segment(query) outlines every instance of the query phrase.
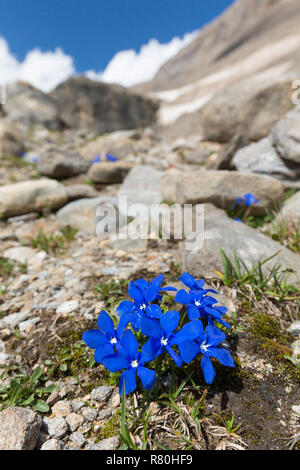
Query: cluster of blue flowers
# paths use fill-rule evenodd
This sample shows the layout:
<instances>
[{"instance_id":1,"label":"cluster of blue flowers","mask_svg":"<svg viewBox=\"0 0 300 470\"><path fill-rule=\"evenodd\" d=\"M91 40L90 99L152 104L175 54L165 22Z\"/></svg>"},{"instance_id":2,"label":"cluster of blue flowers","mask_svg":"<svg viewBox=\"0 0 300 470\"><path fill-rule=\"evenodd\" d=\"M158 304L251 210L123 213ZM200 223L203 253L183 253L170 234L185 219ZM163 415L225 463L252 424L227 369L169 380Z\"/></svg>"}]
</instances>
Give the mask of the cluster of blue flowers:
<instances>
[{"instance_id":1,"label":"cluster of blue flowers","mask_svg":"<svg viewBox=\"0 0 300 470\"><path fill-rule=\"evenodd\" d=\"M185 363L190 364L198 355L202 356L200 364L204 375L205 381L209 384L213 383L216 373L210 358L215 358L225 366L234 367L234 362L230 353L222 344L227 336L216 326L218 322L229 329L229 324L222 319L227 310L224 306L217 306L217 300L208 294L218 293L211 289L204 289L205 280L195 280L193 276L188 273L183 273L179 279L189 290L178 290L173 287L162 287L163 275L158 276L150 282L140 279L129 283L128 292L133 301L122 301L117 308L117 312L120 318L117 328L107 313L103 309L100 313L97 321L98 329L88 331L83 334L83 339L88 347L95 350L95 361L102 364L111 372L121 372L119 391L121 395L125 383L125 395L133 392L137 387L136 381L138 376L146 390L151 390L156 380L156 371L145 366L164 354L169 355L178 368ZM163 314L160 304L163 299L163 292L176 291L174 301L186 307L181 309L182 313L173 309ZM184 319L187 312L188 321L180 327Z\"/></svg>"},{"instance_id":2,"label":"cluster of blue flowers","mask_svg":"<svg viewBox=\"0 0 300 470\"><path fill-rule=\"evenodd\" d=\"M107 153L103 156L102 157L99 153L92 161L92 164L95 164L104 161L116 162L119 159L115 156Z\"/></svg>"},{"instance_id":3,"label":"cluster of blue flowers","mask_svg":"<svg viewBox=\"0 0 300 470\"><path fill-rule=\"evenodd\" d=\"M255 205L259 204L259 200L251 193L247 193L242 196L243 197L238 197L236 200L236 201L235 205L233 209L236 209L237 205L239 207L241 207L241 206L247 209L253 205ZM243 221L241 218L236 216L234 219L235 221L240 222L242 223Z\"/></svg>"}]
</instances>

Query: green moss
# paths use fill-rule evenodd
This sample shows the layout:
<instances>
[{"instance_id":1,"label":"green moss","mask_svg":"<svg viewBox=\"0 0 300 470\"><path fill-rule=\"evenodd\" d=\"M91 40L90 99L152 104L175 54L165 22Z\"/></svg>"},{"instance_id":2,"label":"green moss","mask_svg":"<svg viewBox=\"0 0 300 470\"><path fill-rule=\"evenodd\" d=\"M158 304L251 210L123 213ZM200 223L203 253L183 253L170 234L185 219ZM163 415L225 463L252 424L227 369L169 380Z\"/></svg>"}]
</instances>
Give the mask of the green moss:
<instances>
[{"instance_id":1,"label":"green moss","mask_svg":"<svg viewBox=\"0 0 300 470\"><path fill-rule=\"evenodd\" d=\"M275 340L283 344L288 344L288 335L284 332L282 332L280 324L278 320L266 314L262 313L255 313L252 317L250 321L250 328L253 335L257 340L264 342L268 339L269 340Z\"/></svg>"},{"instance_id":2,"label":"green moss","mask_svg":"<svg viewBox=\"0 0 300 470\"><path fill-rule=\"evenodd\" d=\"M120 431L121 415L121 411L117 410L113 417L106 423L105 424L97 434L96 441L97 442L98 442L104 439L112 437L118 435Z\"/></svg>"}]
</instances>

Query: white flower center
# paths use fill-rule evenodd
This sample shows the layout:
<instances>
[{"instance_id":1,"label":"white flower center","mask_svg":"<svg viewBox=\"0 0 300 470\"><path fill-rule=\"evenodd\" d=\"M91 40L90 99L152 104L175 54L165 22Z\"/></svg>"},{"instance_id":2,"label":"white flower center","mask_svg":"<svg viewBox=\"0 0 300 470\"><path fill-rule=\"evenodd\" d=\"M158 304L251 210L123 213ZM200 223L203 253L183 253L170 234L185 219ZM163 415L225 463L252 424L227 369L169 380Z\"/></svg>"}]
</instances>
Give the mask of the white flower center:
<instances>
[{"instance_id":1,"label":"white flower center","mask_svg":"<svg viewBox=\"0 0 300 470\"><path fill-rule=\"evenodd\" d=\"M131 367L133 368L137 368L138 366L138 362L139 361L135 360L131 362Z\"/></svg>"},{"instance_id":2,"label":"white flower center","mask_svg":"<svg viewBox=\"0 0 300 470\"><path fill-rule=\"evenodd\" d=\"M195 301L195 304L197 307L201 305L201 301L200 303L197 299L197 301Z\"/></svg>"},{"instance_id":3,"label":"white flower center","mask_svg":"<svg viewBox=\"0 0 300 470\"><path fill-rule=\"evenodd\" d=\"M203 342L200 347L204 352L206 352L210 346L210 345Z\"/></svg>"},{"instance_id":4,"label":"white flower center","mask_svg":"<svg viewBox=\"0 0 300 470\"><path fill-rule=\"evenodd\" d=\"M141 310L145 310L146 309L146 305L144 304L143 303L140 307Z\"/></svg>"},{"instance_id":5,"label":"white flower center","mask_svg":"<svg viewBox=\"0 0 300 470\"><path fill-rule=\"evenodd\" d=\"M111 339L110 342L112 344L116 344L117 343L117 339L115 337Z\"/></svg>"},{"instance_id":6,"label":"white flower center","mask_svg":"<svg viewBox=\"0 0 300 470\"><path fill-rule=\"evenodd\" d=\"M168 342L168 339L165 339L164 337L162 338L161 339L161 345L166 346Z\"/></svg>"}]
</instances>

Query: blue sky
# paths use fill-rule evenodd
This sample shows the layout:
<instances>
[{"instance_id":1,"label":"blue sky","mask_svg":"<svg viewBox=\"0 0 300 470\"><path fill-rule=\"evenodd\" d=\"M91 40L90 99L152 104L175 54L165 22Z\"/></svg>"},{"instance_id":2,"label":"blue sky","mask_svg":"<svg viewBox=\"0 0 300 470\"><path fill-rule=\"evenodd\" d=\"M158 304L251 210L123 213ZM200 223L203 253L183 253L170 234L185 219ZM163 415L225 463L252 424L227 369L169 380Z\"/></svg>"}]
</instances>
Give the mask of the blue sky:
<instances>
[{"instance_id":1,"label":"blue sky","mask_svg":"<svg viewBox=\"0 0 300 470\"><path fill-rule=\"evenodd\" d=\"M161 43L168 43L176 36L183 37L185 33L195 31L218 15L234 1L232 0L212 0L208 2L199 0L20 0L0 0L0 35L6 42L10 53L20 64L25 59L28 52L38 48L41 52L54 51L57 47L61 48L64 54L72 58L72 65L77 73L83 73L90 69L97 73L104 70L110 61L118 51L132 49L137 51L153 37Z\"/></svg>"}]
</instances>

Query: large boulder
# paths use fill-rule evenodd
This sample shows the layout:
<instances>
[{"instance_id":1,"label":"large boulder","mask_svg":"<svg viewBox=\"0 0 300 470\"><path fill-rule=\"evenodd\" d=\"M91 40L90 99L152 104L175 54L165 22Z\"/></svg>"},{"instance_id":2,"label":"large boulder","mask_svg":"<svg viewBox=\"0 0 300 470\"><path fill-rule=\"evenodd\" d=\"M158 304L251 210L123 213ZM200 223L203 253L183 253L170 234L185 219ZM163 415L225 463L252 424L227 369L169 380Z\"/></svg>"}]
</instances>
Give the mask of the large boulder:
<instances>
[{"instance_id":1,"label":"large boulder","mask_svg":"<svg viewBox=\"0 0 300 470\"><path fill-rule=\"evenodd\" d=\"M17 82L6 85L6 103L3 107L5 112L10 120L20 122L27 126L33 124L40 124L54 130L61 128L61 122L58 116L58 111L55 103L50 96L35 88L29 84L24 82Z\"/></svg>"},{"instance_id":2,"label":"large boulder","mask_svg":"<svg viewBox=\"0 0 300 470\"><path fill-rule=\"evenodd\" d=\"M0 450L32 450L35 448L38 438L39 433L41 429L42 421L41 417L35 412L26 408L16 407L9 407L0 413Z\"/></svg>"},{"instance_id":3,"label":"large boulder","mask_svg":"<svg viewBox=\"0 0 300 470\"><path fill-rule=\"evenodd\" d=\"M0 158L3 156L16 156L20 154L24 147L22 135L21 135L13 124L4 119L0 119Z\"/></svg>"},{"instance_id":4,"label":"large boulder","mask_svg":"<svg viewBox=\"0 0 300 470\"><path fill-rule=\"evenodd\" d=\"M188 235L188 240L181 243L180 262L183 269L198 277L209 276L216 276L215 270L224 272L220 250L222 248L234 264L234 251L246 265L249 270L258 263L278 253L275 257L265 264L263 268L266 273L276 265L281 265L283 269L290 269L296 272L289 277L290 282L300 282L300 257L270 238L245 224L235 221L227 216L225 212L209 205L204 207L204 224L203 231Z\"/></svg>"},{"instance_id":5,"label":"large boulder","mask_svg":"<svg viewBox=\"0 0 300 470\"><path fill-rule=\"evenodd\" d=\"M154 122L158 106L156 102L129 91L121 86L107 84L90 80L83 76L81 77L71 78L59 85L50 95L57 104L62 121L70 128L87 128L101 134L123 129L130 129L147 127Z\"/></svg>"},{"instance_id":6,"label":"large boulder","mask_svg":"<svg viewBox=\"0 0 300 470\"><path fill-rule=\"evenodd\" d=\"M270 137L267 137L256 143L253 143L237 151L232 161L233 165L237 170L242 172L259 173L282 178L293 178L296 176L294 172L287 167L276 151L273 145Z\"/></svg>"},{"instance_id":7,"label":"large boulder","mask_svg":"<svg viewBox=\"0 0 300 470\"><path fill-rule=\"evenodd\" d=\"M51 149L46 152L37 162L37 170L41 175L46 176L52 178L59 179L71 177L79 175L87 172L90 165L90 163L78 154L74 154L69 152L64 152L57 149Z\"/></svg>"},{"instance_id":8,"label":"large boulder","mask_svg":"<svg viewBox=\"0 0 300 470\"><path fill-rule=\"evenodd\" d=\"M0 213L3 218L34 212L41 212L44 210L51 210L56 209L64 205L68 200L67 192L63 185L53 180L44 178L37 180L31 180L12 184L0 187Z\"/></svg>"},{"instance_id":9,"label":"large boulder","mask_svg":"<svg viewBox=\"0 0 300 470\"><path fill-rule=\"evenodd\" d=\"M124 179L132 167L132 164L125 161L119 161L115 162L103 161L103 162L92 164L88 172L88 176L93 182L107 184L122 183Z\"/></svg>"},{"instance_id":10,"label":"large boulder","mask_svg":"<svg viewBox=\"0 0 300 470\"><path fill-rule=\"evenodd\" d=\"M278 152L284 161L291 165L297 169L297 173L300 174L300 106L298 106L286 115L287 116L277 123L274 128L272 132L272 136L274 144Z\"/></svg>"},{"instance_id":11,"label":"large boulder","mask_svg":"<svg viewBox=\"0 0 300 470\"><path fill-rule=\"evenodd\" d=\"M69 203L57 212L57 220L62 225L69 225L89 235L99 236L100 238L104 238L117 227L122 226L127 220L119 214L118 203L118 198L103 196L101 197L86 199L81 199ZM104 217L108 221L106 226L101 226L101 221Z\"/></svg>"},{"instance_id":12,"label":"large boulder","mask_svg":"<svg viewBox=\"0 0 300 470\"><path fill-rule=\"evenodd\" d=\"M265 214L264 208L276 208L283 197L284 191L284 185L278 180L269 176L254 174L250 174L234 171L210 171L200 170L191 172L181 173L177 170L166 171L161 179L161 191L164 200L176 202L183 204L196 204L211 203L221 208L232 208L238 198L247 193L252 193L259 200L259 204L251 206L252 213L257 214Z\"/></svg>"},{"instance_id":13,"label":"large boulder","mask_svg":"<svg viewBox=\"0 0 300 470\"><path fill-rule=\"evenodd\" d=\"M276 221L286 223L284 222L296 223L300 224L300 191L298 191L286 201L281 209L280 213L276 216Z\"/></svg>"},{"instance_id":14,"label":"large boulder","mask_svg":"<svg viewBox=\"0 0 300 470\"><path fill-rule=\"evenodd\" d=\"M122 185L119 192L119 197L126 197L127 205L129 212L131 206L135 204L142 204L148 208L151 204L160 204L163 198L160 186L160 180L163 173L148 165L137 165L129 172ZM125 208L120 208L121 212Z\"/></svg>"},{"instance_id":15,"label":"large boulder","mask_svg":"<svg viewBox=\"0 0 300 470\"><path fill-rule=\"evenodd\" d=\"M252 141L257 141L267 136L278 121L285 116L287 112L291 110L293 106L291 81L280 82L263 86L259 83L249 80L227 87L216 93L206 105L194 115L194 119L198 118L198 122L202 129L204 138L215 142L226 143L230 141L237 132L243 133Z\"/></svg>"}]
</instances>

